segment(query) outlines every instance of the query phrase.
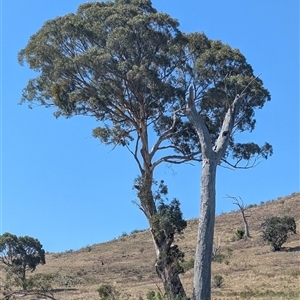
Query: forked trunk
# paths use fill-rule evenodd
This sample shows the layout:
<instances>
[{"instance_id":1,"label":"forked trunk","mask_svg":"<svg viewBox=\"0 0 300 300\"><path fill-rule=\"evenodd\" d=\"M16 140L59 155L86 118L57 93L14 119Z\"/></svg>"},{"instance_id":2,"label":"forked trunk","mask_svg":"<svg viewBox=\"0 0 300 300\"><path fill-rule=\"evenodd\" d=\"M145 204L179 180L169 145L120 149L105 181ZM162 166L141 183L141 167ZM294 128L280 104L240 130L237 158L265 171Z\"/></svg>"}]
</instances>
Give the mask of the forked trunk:
<instances>
[{"instance_id":1,"label":"forked trunk","mask_svg":"<svg viewBox=\"0 0 300 300\"><path fill-rule=\"evenodd\" d=\"M193 300L211 300L211 263L214 232L215 212L215 194L216 172L217 164L214 159L203 159L202 166L201 191L201 208L199 222L197 242L196 249L194 271L194 281Z\"/></svg>"}]
</instances>

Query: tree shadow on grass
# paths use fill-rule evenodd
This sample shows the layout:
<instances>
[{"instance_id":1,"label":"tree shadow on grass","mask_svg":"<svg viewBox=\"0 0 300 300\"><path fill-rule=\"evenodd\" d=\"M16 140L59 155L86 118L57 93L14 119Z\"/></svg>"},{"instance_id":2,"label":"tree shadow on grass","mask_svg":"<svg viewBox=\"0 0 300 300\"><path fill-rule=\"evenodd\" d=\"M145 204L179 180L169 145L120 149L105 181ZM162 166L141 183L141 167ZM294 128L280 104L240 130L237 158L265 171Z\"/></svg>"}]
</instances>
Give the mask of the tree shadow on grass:
<instances>
[{"instance_id":1,"label":"tree shadow on grass","mask_svg":"<svg viewBox=\"0 0 300 300\"><path fill-rule=\"evenodd\" d=\"M49 290L49 292L55 292L53 293L63 292L72 291L76 291L79 289L75 288L56 288Z\"/></svg>"},{"instance_id":2,"label":"tree shadow on grass","mask_svg":"<svg viewBox=\"0 0 300 300\"><path fill-rule=\"evenodd\" d=\"M295 246L297 247L282 247L282 251L289 252L293 252L300 251L300 246Z\"/></svg>"}]
</instances>

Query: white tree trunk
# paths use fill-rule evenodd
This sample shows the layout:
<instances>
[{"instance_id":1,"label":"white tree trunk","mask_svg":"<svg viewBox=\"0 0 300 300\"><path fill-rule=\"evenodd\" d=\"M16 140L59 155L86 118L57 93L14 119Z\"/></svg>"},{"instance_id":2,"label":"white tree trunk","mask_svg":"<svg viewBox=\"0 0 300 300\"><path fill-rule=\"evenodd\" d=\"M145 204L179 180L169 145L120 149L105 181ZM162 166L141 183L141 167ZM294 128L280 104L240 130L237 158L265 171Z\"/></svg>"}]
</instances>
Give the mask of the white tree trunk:
<instances>
[{"instance_id":1,"label":"white tree trunk","mask_svg":"<svg viewBox=\"0 0 300 300\"><path fill-rule=\"evenodd\" d=\"M215 190L216 178L216 172L217 164L215 163L215 159L212 158L204 160L202 166L201 189L201 209L200 213L198 233L194 269L194 285L193 298L199 300L211 300L211 263L214 232L215 212L215 200L216 194Z\"/></svg>"},{"instance_id":2,"label":"white tree trunk","mask_svg":"<svg viewBox=\"0 0 300 300\"><path fill-rule=\"evenodd\" d=\"M216 171L218 164L224 155L228 146L230 137L234 124L234 120L239 108L240 101L245 94L237 95L232 104L230 105L224 118L221 130L214 146L212 145L210 133L203 120L197 111L194 100L194 92L191 86L187 100L185 113L194 127L197 133L201 147L202 157L201 190L201 209L199 221L198 235L195 258L193 300L211 300L211 263L213 242L215 215L215 200L216 194L215 190L216 180Z\"/></svg>"}]
</instances>

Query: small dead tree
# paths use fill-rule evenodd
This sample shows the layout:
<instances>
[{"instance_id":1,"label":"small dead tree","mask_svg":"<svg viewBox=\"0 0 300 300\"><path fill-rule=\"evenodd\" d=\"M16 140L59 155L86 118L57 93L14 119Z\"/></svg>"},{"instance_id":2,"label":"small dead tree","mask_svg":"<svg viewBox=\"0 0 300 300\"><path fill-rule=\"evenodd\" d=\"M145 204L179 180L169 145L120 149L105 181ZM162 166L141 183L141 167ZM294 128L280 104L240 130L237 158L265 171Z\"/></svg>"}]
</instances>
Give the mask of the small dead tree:
<instances>
[{"instance_id":1,"label":"small dead tree","mask_svg":"<svg viewBox=\"0 0 300 300\"><path fill-rule=\"evenodd\" d=\"M250 238L249 227L247 220L250 216L245 214L245 210L247 209L247 205L245 205L241 197L236 198L236 197L231 196L227 195L226 197L232 199L234 204L238 206L242 214L242 216L244 224L245 232L245 236L246 238Z\"/></svg>"}]
</instances>

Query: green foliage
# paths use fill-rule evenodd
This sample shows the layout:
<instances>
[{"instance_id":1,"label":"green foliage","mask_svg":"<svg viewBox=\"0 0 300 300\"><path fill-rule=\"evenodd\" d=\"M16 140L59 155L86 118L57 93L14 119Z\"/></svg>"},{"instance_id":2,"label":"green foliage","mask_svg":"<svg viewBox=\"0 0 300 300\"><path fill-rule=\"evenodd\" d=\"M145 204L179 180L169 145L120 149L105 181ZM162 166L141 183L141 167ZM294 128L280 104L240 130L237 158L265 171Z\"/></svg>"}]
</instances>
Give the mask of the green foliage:
<instances>
[{"instance_id":1,"label":"green foliage","mask_svg":"<svg viewBox=\"0 0 300 300\"><path fill-rule=\"evenodd\" d=\"M157 208L157 213L152 216L151 221L151 229L156 241L159 246L164 243L169 246L165 248L165 252L161 253L161 255L157 263L158 268L161 268L164 264L171 265L174 272L178 274L183 273L184 270L180 262L183 262L184 257L184 253L179 249L177 245L170 246L173 243L175 234L181 234L186 227L187 223L182 217L182 213L180 209L180 203L177 199L173 199L168 205L161 200Z\"/></svg>"},{"instance_id":2,"label":"green foliage","mask_svg":"<svg viewBox=\"0 0 300 300\"><path fill-rule=\"evenodd\" d=\"M157 208L157 213L152 217L151 221L151 225L153 229L153 232L157 240L162 242L166 238L170 239L174 239L174 234L181 234L186 227L187 223L182 217L182 213L180 209L180 203L177 199L173 199L169 204L167 204L161 201Z\"/></svg>"},{"instance_id":3,"label":"green foliage","mask_svg":"<svg viewBox=\"0 0 300 300\"><path fill-rule=\"evenodd\" d=\"M218 41L209 40L203 33L185 34L179 30L179 23L166 14L157 12L152 6L151 1L127 1L125 6L122 1L85 3L80 5L76 13L70 14L47 21L39 31L31 37L26 47L19 52L18 59L20 64L27 62L30 68L38 72L38 76L30 80L23 93L21 102L38 103L46 107L56 107L55 116L71 117L77 115L93 116L104 124L94 129L93 134L105 144L128 146L136 139L134 132L140 134L141 124L147 127L151 125L160 141L170 142L168 148L185 156L184 161L179 157L164 156L163 161L172 162L183 162L194 158L199 152L199 143L192 125L183 118L179 117L174 121L172 112L181 107L187 95L189 86L193 84L196 90L202 92L196 94L196 101L203 120L211 135L213 145L219 134L229 104L233 102L236 95L244 91L246 95L241 104L235 127L240 132L253 130L255 126L254 109L262 107L270 98L269 92L264 88L260 79L254 79L253 70L240 51ZM234 159L249 159L256 155L266 158L272 154L272 147L267 143L261 147L254 143L235 143L232 135L226 157L231 152ZM157 147L153 151L166 149ZM138 152L132 151L136 158Z\"/></svg>"},{"instance_id":4,"label":"green foliage","mask_svg":"<svg viewBox=\"0 0 300 300\"><path fill-rule=\"evenodd\" d=\"M52 284L50 284L54 281L55 277L54 274L36 274L27 279L27 289L33 290L31 289L36 289L40 291L48 291L52 289Z\"/></svg>"},{"instance_id":5,"label":"green foliage","mask_svg":"<svg viewBox=\"0 0 300 300\"><path fill-rule=\"evenodd\" d=\"M122 232L122 233L119 238L124 238L128 236L129 235L125 232Z\"/></svg>"},{"instance_id":6,"label":"green foliage","mask_svg":"<svg viewBox=\"0 0 300 300\"><path fill-rule=\"evenodd\" d=\"M290 232L291 233L296 234L296 223L294 219L294 218L287 216L281 217L276 216L268 218L261 224L262 230L262 237L264 241L268 241L272 247L274 251L279 251L284 243L287 241Z\"/></svg>"},{"instance_id":7,"label":"green foliage","mask_svg":"<svg viewBox=\"0 0 300 300\"><path fill-rule=\"evenodd\" d=\"M102 284L98 289L98 293L99 295L101 300L118 300L119 298L120 293L112 286L108 284Z\"/></svg>"},{"instance_id":8,"label":"green foliage","mask_svg":"<svg viewBox=\"0 0 300 300\"><path fill-rule=\"evenodd\" d=\"M257 204L251 204L247 206L248 210L250 208L257 207Z\"/></svg>"},{"instance_id":9,"label":"green foliage","mask_svg":"<svg viewBox=\"0 0 300 300\"><path fill-rule=\"evenodd\" d=\"M138 274L136 277L138 281L142 281L143 277L141 274Z\"/></svg>"},{"instance_id":10,"label":"green foliage","mask_svg":"<svg viewBox=\"0 0 300 300\"><path fill-rule=\"evenodd\" d=\"M167 192L162 185L157 194L151 190L154 170L161 163L182 163L192 160L201 161L201 151L198 138L194 128L181 108L185 107L190 85L194 87L197 110L210 135L212 146L216 143L222 130L223 122L228 109L238 94L244 93L234 123L233 133L252 131L255 127L255 109L262 108L266 101L270 101L270 95L259 78L255 78L253 70L240 51L218 41L209 40L203 33L185 34L179 30L179 23L168 15L154 9L150 0L118 0L102 2L90 2L80 5L76 13L72 13L47 21L37 33L32 35L26 47L18 53L19 64L27 63L31 69L37 72L36 78L30 79L22 94L21 103L28 102L31 108L36 105L55 108L54 117L63 116L67 118L79 115L92 117L99 122L99 126L93 130L93 135L106 145L126 147L134 157L143 179L137 187L140 202L139 207L146 215L153 228L153 233L158 246L164 244L168 246L164 254L167 259L181 259L183 254L171 247L175 233L181 233L186 225L175 199L168 206L159 198ZM252 143L239 143L234 141L236 134L230 133L226 151L222 155L225 160L230 155L238 162L259 157L266 158L272 154L272 146L266 143L262 146ZM148 143L150 135L153 144ZM156 202L160 203L156 208Z\"/></svg>"},{"instance_id":11,"label":"green foliage","mask_svg":"<svg viewBox=\"0 0 300 300\"><path fill-rule=\"evenodd\" d=\"M245 230L243 229L237 229L235 233L236 239L239 240L244 238L245 234Z\"/></svg>"},{"instance_id":12,"label":"green foliage","mask_svg":"<svg viewBox=\"0 0 300 300\"><path fill-rule=\"evenodd\" d=\"M169 266L169 268L172 268L172 273L175 274L179 274L184 273L184 269L182 265L182 263L184 260L184 252L183 252L179 249L178 245L173 245L166 251L161 253L159 258L157 261L156 266L157 270L163 270L164 266Z\"/></svg>"},{"instance_id":13,"label":"green foliage","mask_svg":"<svg viewBox=\"0 0 300 300\"><path fill-rule=\"evenodd\" d=\"M146 231L144 230L146 229L136 229L134 230L133 230L129 233L132 234L136 234L142 232Z\"/></svg>"},{"instance_id":14,"label":"green foliage","mask_svg":"<svg viewBox=\"0 0 300 300\"><path fill-rule=\"evenodd\" d=\"M147 296L147 300L164 300L163 296L158 292L156 293L153 291L148 291Z\"/></svg>"},{"instance_id":15,"label":"green foliage","mask_svg":"<svg viewBox=\"0 0 300 300\"><path fill-rule=\"evenodd\" d=\"M221 288L224 284L224 278L220 275L214 275L213 278L213 286L216 288Z\"/></svg>"},{"instance_id":16,"label":"green foliage","mask_svg":"<svg viewBox=\"0 0 300 300\"><path fill-rule=\"evenodd\" d=\"M174 297L173 298L171 297L167 294L161 295L163 294L159 292L155 293L155 291L151 290L152 291L148 291L147 296L147 300L167 300L171 299L178 300L185 300L189 299L184 296L178 295L177 295Z\"/></svg>"},{"instance_id":17,"label":"green foliage","mask_svg":"<svg viewBox=\"0 0 300 300\"><path fill-rule=\"evenodd\" d=\"M231 257L233 252L233 250L229 247L226 248L227 254L230 258Z\"/></svg>"},{"instance_id":18,"label":"green foliage","mask_svg":"<svg viewBox=\"0 0 300 300\"><path fill-rule=\"evenodd\" d=\"M26 279L26 272L29 271L33 272L39 264L45 264L45 252L42 248L41 244L38 240L28 236L18 237L9 233L5 233L0 236L0 262L6 265L8 271L12 274L17 277L15 281L20 281L22 286L23 290L27 290L28 283Z\"/></svg>"},{"instance_id":19,"label":"green foliage","mask_svg":"<svg viewBox=\"0 0 300 300\"><path fill-rule=\"evenodd\" d=\"M226 257L224 254L220 253L216 253L216 254L213 259L213 261L217 262L218 263L222 263L223 261Z\"/></svg>"},{"instance_id":20,"label":"green foliage","mask_svg":"<svg viewBox=\"0 0 300 300\"><path fill-rule=\"evenodd\" d=\"M182 262L181 265L184 271L185 272L189 270L194 268L194 258L190 258L189 260L185 261Z\"/></svg>"}]
</instances>

